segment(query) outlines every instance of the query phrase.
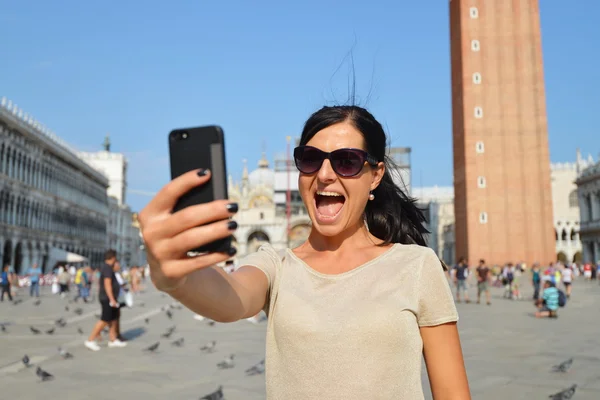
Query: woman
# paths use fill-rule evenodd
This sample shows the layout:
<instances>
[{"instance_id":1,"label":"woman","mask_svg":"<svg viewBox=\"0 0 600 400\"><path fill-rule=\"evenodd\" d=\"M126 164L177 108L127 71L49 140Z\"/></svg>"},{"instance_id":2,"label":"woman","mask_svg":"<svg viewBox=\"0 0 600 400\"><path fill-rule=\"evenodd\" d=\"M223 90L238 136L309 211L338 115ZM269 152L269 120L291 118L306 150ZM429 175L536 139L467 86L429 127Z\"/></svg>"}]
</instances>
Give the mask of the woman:
<instances>
[{"instance_id":1,"label":"woman","mask_svg":"<svg viewBox=\"0 0 600 400\"><path fill-rule=\"evenodd\" d=\"M421 358L424 354L434 399L470 399L469 391L456 324L458 317L440 260L425 246L422 214L413 203L393 182L385 155L386 138L382 127L367 110L354 106L323 107L310 117L304 127L299 146L294 152L296 166L300 171L299 190L313 223L308 240L297 248L279 254L268 245L239 261L240 268L230 274L213 266L235 254L234 248L226 254L208 254L193 258L185 256L188 250L230 235L237 225L228 219L237 212L237 205L222 201L193 206L173 214L171 210L180 196L211 178L208 171L193 171L168 183L139 215L154 284L197 313L220 322L231 322L256 315L262 308L268 313L266 371L268 399L422 399Z\"/></svg>"}]
</instances>

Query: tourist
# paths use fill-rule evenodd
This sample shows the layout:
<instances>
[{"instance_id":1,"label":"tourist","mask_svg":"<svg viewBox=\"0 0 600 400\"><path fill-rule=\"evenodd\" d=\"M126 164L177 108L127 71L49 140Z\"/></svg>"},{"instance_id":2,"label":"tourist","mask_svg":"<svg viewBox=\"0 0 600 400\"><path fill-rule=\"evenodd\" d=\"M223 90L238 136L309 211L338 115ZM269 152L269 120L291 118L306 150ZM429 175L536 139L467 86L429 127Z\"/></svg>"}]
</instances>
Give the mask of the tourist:
<instances>
[{"instance_id":1,"label":"tourist","mask_svg":"<svg viewBox=\"0 0 600 400\"><path fill-rule=\"evenodd\" d=\"M562 270L561 272L562 280L565 290L566 298L569 299L571 295L572 291L573 269L572 271L571 267L565 265Z\"/></svg>"},{"instance_id":2,"label":"tourist","mask_svg":"<svg viewBox=\"0 0 600 400\"><path fill-rule=\"evenodd\" d=\"M61 268L63 269L58 269L61 271L57 277L60 290L59 292L61 297L64 298L67 294L69 291L69 287L71 279L71 274L69 273L67 268Z\"/></svg>"},{"instance_id":3,"label":"tourist","mask_svg":"<svg viewBox=\"0 0 600 400\"><path fill-rule=\"evenodd\" d=\"M456 299L457 303L461 303L461 294L465 293L464 294L465 302L470 304L467 288L467 279L469 274L469 270L468 266L467 261L464 257L461 257L458 262L454 269L454 280L456 288Z\"/></svg>"},{"instance_id":4,"label":"tourist","mask_svg":"<svg viewBox=\"0 0 600 400\"><path fill-rule=\"evenodd\" d=\"M489 288L490 274L490 269L485 265L485 260L481 259L479 262L479 265L476 270L477 274L478 287L477 296L477 304L480 304L481 293L485 293L486 299L486 304L491 306L491 296Z\"/></svg>"},{"instance_id":5,"label":"tourist","mask_svg":"<svg viewBox=\"0 0 600 400\"><path fill-rule=\"evenodd\" d=\"M2 269L0 276L0 290L1 292L0 297L0 301L4 301L5 293L7 296L9 301L13 302L13 297L11 291L11 279L10 264L5 264Z\"/></svg>"},{"instance_id":6,"label":"tourist","mask_svg":"<svg viewBox=\"0 0 600 400\"><path fill-rule=\"evenodd\" d=\"M552 317L556 317L559 306L559 292L555 285L555 283L548 278L544 283L544 289L542 293L542 298L537 301L538 310L535 314L537 318Z\"/></svg>"},{"instance_id":7,"label":"tourist","mask_svg":"<svg viewBox=\"0 0 600 400\"><path fill-rule=\"evenodd\" d=\"M382 127L367 110L354 106L323 107L306 122L294 159L299 170L299 190L312 222L309 238L297 248L277 252L268 244L239 261L240 268L230 274L215 265L235 255L235 250L188 258L187 251L232 234L238 225L229 219L239 207L224 200L193 206L175 213L171 212L179 197L210 179L210 171L190 171L167 184L139 215L154 284L198 314L219 322L231 322L254 316L263 308L268 315L266 347L266 387L268 399L363 398L422 399L421 368L423 353L434 398L470 399L469 390L456 323L458 316L441 262L424 241L423 214L411 199L393 182L391 165L386 157L386 138Z\"/></svg>"},{"instance_id":8,"label":"tourist","mask_svg":"<svg viewBox=\"0 0 600 400\"><path fill-rule=\"evenodd\" d=\"M40 284L40 279L42 275L42 272L38 265L39 264L33 264L31 268L27 272L27 277L29 277L30 285L30 297L40 297L40 292L39 288Z\"/></svg>"},{"instance_id":9,"label":"tourist","mask_svg":"<svg viewBox=\"0 0 600 400\"><path fill-rule=\"evenodd\" d=\"M533 300L536 301L539 299L540 289L541 279L541 275L539 263L535 263L532 268L532 283L534 290L533 296Z\"/></svg>"},{"instance_id":10,"label":"tourist","mask_svg":"<svg viewBox=\"0 0 600 400\"><path fill-rule=\"evenodd\" d=\"M88 339L84 344L87 348L93 351L98 351L101 349L97 342L97 339L104 328L109 325L109 340L108 347L124 347L128 344L118 339L117 331L117 321L120 315L119 304L117 300L119 293L120 287L115 274L115 266L117 259L117 255L115 250L110 249L105 252L105 262L100 271L100 278L98 282L99 288L99 298L101 306L101 317L94 327Z\"/></svg>"}]
</instances>

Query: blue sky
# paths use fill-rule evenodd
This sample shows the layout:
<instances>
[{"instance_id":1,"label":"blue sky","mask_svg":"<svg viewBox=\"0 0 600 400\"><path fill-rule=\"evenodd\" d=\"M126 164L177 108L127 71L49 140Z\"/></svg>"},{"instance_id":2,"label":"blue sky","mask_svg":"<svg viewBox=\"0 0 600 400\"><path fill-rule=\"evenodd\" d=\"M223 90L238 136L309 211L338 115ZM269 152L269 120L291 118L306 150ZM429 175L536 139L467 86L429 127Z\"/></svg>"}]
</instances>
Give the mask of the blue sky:
<instances>
[{"instance_id":1,"label":"blue sky","mask_svg":"<svg viewBox=\"0 0 600 400\"><path fill-rule=\"evenodd\" d=\"M166 136L171 129L215 123L225 127L228 170L236 179L240 177L244 157L253 169L264 147L270 160L275 153L285 151L285 135L297 136L307 115L325 104L347 100L349 68L344 59L353 47L358 97L385 126L394 146L412 146L413 178L414 185L452 185L452 171L448 1L400 1L396 0L352 1L307 0L299 2L265 1L202 1L198 0L106 2L0 0L0 96L6 96L78 149L89 151L99 150L105 134L110 133L114 151L125 153L130 161L129 188L156 192L169 178ZM596 157L600 151L600 131L598 121L600 102L600 25L596 22L600 11L599 1L581 0L568 5L558 1L541 1L543 40L551 161L573 161L577 146ZM128 202L139 211L149 198L129 193Z\"/></svg>"}]
</instances>

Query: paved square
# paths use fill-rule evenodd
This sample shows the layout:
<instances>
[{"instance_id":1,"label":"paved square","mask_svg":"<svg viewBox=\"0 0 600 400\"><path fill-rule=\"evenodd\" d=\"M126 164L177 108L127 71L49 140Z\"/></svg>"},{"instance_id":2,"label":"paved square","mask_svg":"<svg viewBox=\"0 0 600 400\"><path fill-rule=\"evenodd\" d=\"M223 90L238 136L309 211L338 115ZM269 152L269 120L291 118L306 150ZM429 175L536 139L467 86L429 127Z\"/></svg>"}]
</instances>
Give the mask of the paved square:
<instances>
[{"instance_id":1,"label":"paved square","mask_svg":"<svg viewBox=\"0 0 600 400\"><path fill-rule=\"evenodd\" d=\"M264 375L247 377L243 371L264 358L264 324L255 325L245 321L211 326L205 321L196 321L187 309L172 309L173 319L169 319L162 308L175 303L169 298L150 288L136 299L137 303L133 308L123 310L122 332L131 339L125 349L108 349L103 341L103 349L95 354L82 346L100 311L97 303L86 305L74 304L44 291L41 304L37 307L24 291L18 297L25 300L20 304L0 303L0 323L6 324L6 333L0 332L0 386L3 399L65 398L74 399L197 399L222 385L226 399L265 399ZM579 386L573 399L600 399L600 326L598 308L600 301L600 286L596 283L585 283L580 279L574 283L574 296L557 320L537 320L531 316L534 309L529 301L512 301L501 298L501 289L493 289L493 305L459 304L460 321L459 326L470 383L474 399L543 399L575 383ZM56 377L53 381L41 383L35 375L35 368L24 368L20 360L24 354ZM67 326L56 328L54 334L31 334L30 326L47 331L60 316L67 320ZM550 372L551 366L572 357L574 361L571 371L563 374ZM230 354L235 354L235 368L219 370L215 365ZM210 354L201 353L200 347L212 340L217 340L216 351ZM63 360L56 351L59 345L74 354L74 359ZM160 340L161 344L156 354L144 353L142 349ZM173 324L177 327L170 339L161 338L161 334ZM170 343L182 337L186 340L181 348ZM427 398L431 398L425 372L423 378ZM73 311L80 306L84 312L78 316ZM85 335L77 333L80 327Z\"/></svg>"}]
</instances>

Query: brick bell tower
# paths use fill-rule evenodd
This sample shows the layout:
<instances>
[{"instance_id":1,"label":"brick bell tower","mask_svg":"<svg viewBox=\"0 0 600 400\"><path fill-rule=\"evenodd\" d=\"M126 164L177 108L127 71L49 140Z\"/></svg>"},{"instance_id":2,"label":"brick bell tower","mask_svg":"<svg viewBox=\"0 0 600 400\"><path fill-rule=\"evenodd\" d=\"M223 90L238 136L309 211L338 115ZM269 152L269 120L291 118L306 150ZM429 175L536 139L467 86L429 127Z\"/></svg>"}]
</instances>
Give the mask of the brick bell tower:
<instances>
[{"instance_id":1,"label":"brick bell tower","mask_svg":"<svg viewBox=\"0 0 600 400\"><path fill-rule=\"evenodd\" d=\"M536 261L545 264L556 259L551 190L550 169L539 9L538 0L450 0L450 20L455 216L456 257L466 256L472 266L482 257L490 265L524 261L530 266Z\"/></svg>"}]
</instances>

